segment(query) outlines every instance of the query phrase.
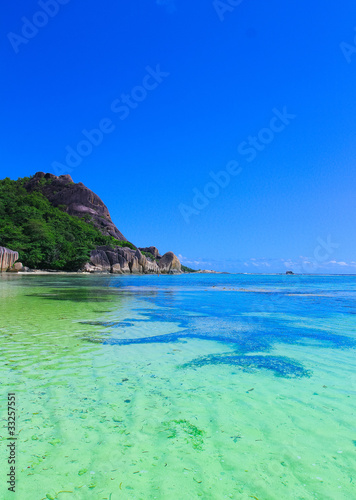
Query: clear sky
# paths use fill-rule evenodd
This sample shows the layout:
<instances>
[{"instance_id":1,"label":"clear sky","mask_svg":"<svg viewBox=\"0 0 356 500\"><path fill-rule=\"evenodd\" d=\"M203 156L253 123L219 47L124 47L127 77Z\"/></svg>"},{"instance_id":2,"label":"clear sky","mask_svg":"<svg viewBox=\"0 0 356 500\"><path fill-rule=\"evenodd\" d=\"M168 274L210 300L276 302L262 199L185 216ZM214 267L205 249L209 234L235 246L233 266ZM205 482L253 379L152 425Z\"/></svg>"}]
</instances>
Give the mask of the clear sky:
<instances>
[{"instance_id":1,"label":"clear sky","mask_svg":"<svg viewBox=\"0 0 356 500\"><path fill-rule=\"evenodd\" d=\"M19 178L39 171L71 174L75 182L83 182L103 199L120 231L137 246L156 245L162 253L171 250L193 267L242 272L283 272L287 269L298 271L356 273L356 167L356 5L354 1L332 2L239 0L132 0L128 1L20 0L6 3L0 21L2 73L1 84L1 177Z\"/></svg>"}]
</instances>

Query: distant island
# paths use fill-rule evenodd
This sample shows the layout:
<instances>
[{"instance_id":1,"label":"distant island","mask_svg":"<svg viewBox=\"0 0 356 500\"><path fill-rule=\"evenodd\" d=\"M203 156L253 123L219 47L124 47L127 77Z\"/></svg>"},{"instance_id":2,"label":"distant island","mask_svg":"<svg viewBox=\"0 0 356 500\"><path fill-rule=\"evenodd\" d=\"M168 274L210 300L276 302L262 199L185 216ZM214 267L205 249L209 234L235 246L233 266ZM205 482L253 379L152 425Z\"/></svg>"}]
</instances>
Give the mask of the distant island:
<instances>
[{"instance_id":1,"label":"distant island","mask_svg":"<svg viewBox=\"0 0 356 500\"><path fill-rule=\"evenodd\" d=\"M139 248L127 240L112 221L107 207L99 197L82 183L74 183L70 175L55 176L49 173L38 172L34 176L22 178L15 181L8 178L0 180L0 271L11 271L47 270L56 271L125 274L174 274L196 271L181 264L177 256L171 251L161 256L156 246Z\"/></svg>"}]
</instances>

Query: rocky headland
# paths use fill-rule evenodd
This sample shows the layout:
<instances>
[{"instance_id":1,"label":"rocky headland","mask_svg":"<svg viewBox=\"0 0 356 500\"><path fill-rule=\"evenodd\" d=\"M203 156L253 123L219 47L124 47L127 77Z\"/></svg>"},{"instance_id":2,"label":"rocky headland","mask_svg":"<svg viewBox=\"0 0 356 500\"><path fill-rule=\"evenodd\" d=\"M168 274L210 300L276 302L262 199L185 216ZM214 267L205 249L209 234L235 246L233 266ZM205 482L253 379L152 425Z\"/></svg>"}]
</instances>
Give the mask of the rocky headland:
<instances>
[{"instance_id":1,"label":"rocky headland","mask_svg":"<svg viewBox=\"0 0 356 500\"><path fill-rule=\"evenodd\" d=\"M82 183L74 183L70 175L55 176L49 173L37 172L33 177L7 182L14 183L21 181L21 189L26 189L25 193L43 196L50 204L61 212L84 221L94 228L96 232L105 237L105 241L110 241L110 244L92 247L87 259L76 271L94 273L133 274L161 273L170 274L177 274L182 272L182 266L176 255L171 251L161 256L157 248L153 246L138 248L128 240L119 230L112 220L108 209L102 200ZM21 260L26 260L26 252L17 252L16 248L11 249L0 246L0 271L27 271L18 261L20 253ZM41 234L41 228L38 220L31 226ZM59 271L66 270L64 265ZM0 244L3 242L0 235ZM29 230L25 225L25 231Z\"/></svg>"}]
</instances>

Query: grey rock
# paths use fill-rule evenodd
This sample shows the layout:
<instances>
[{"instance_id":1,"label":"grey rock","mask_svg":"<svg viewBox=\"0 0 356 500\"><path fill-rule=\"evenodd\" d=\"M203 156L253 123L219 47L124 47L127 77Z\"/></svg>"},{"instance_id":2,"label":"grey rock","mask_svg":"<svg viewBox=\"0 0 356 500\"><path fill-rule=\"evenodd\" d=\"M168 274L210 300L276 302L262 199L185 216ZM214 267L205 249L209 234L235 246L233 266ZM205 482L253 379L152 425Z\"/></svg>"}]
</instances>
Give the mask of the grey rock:
<instances>
[{"instance_id":1,"label":"grey rock","mask_svg":"<svg viewBox=\"0 0 356 500\"><path fill-rule=\"evenodd\" d=\"M111 266L117 265L119 261L118 258L118 253L114 251L109 250L105 252L107 257L109 261Z\"/></svg>"},{"instance_id":2,"label":"grey rock","mask_svg":"<svg viewBox=\"0 0 356 500\"><path fill-rule=\"evenodd\" d=\"M158 264L160 271L166 273L171 273L175 272L180 273L181 271L181 265L179 260L173 252L168 252L159 260Z\"/></svg>"},{"instance_id":3,"label":"grey rock","mask_svg":"<svg viewBox=\"0 0 356 500\"><path fill-rule=\"evenodd\" d=\"M110 235L119 240L124 241L128 241L112 221L107 207L99 197L82 183L74 183L70 175L62 175L58 177L53 174L46 174L42 172L37 172L25 185L26 190L30 192L39 189L42 193L50 202L55 207L63 205L68 214L82 218L86 216L104 235ZM43 185L43 179L48 182Z\"/></svg>"},{"instance_id":4,"label":"grey rock","mask_svg":"<svg viewBox=\"0 0 356 500\"><path fill-rule=\"evenodd\" d=\"M18 260L19 256L18 252L10 250L10 249L4 247L0 247L0 271L7 271L7 270L12 268L17 260ZM22 263L21 266L22 268Z\"/></svg>"},{"instance_id":5,"label":"grey rock","mask_svg":"<svg viewBox=\"0 0 356 500\"><path fill-rule=\"evenodd\" d=\"M138 259L138 263L144 268L146 267L147 259L141 252L138 248L135 253L135 257Z\"/></svg>"},{"instance_id":6,"label":"grey rock","mask_svg":"<svg viewBox=\"0 0 356 500\"><path fill-rule=\"evenodd\" d=\"M111 273L116 274L123 274L123 271L120 264L119 263L114 265L113 265L111 269Z\"/></svg>"},{"instance_id":7,"label":"grey rock","mask_svg":"<svg viewBox=\"0 0 356 500\"><path fill-rule=\"evenodd\" d=\"M139 249L135 250L127 247L120 247L100 246L91 252L90 262L84 267L84 271L89 272L110 272L114 274L131 274L164 273L177 274L181 273L181 266L177 257L170 251L160 259L159 263L150 260L145 257Z\"/></svg>"},{"instance_id":8,"label":"grey rock","mask_svg":"<svg viewBox=\"0 0 356 500\"><path fill-rule=\"evenodd\" d=\"M90 264L102 271L107 271L111 269L111 265L109 260L104 250L93 250L91 253L90 260Z\"/></svg>"}]
</instances>

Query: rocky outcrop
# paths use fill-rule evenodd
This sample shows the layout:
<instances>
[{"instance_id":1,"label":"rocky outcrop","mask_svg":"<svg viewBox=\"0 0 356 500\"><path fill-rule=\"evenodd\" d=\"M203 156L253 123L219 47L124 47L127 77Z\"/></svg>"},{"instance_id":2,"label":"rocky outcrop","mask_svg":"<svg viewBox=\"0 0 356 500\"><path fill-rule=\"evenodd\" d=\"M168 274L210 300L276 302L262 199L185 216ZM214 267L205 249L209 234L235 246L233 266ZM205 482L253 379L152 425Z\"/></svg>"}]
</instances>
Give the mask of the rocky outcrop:
<instances>
[{"instance_id":1,"label":"rocky outcrop","mask_svg":"<svg viewBox=\"0 0 356 500\"><path fill-rule=\"evenodd\" d=\"M23 185L28 192L39 191L46 197L53 206L60 207L70 215L76 216L93 224L102 234L114 237L118 241L128 241L112 221L108 209L99 197L82 183L74 183L70 175L62 175L58 176L48 173L38 172ZM171 251L161 256L157 248L153 246L138 249L130 243L131 248L118 246L100 246L91 252L90 261L82 269L87 272L107 272L119 274L160 273L181 273L181 266L177 257Z\"/></svg>"},{"instance_id":2,"label":"rocky outcrop","mask_svg":"<svg viewBox=\"0 0 356 500\"><path fill-rule=\"evenodd\" d=\"M21 262L16 262L13 266L8 269L7 272L13 273L17 273L21 271L26 271L26 270Z\"/></svg>"},{"instance_id":3,"label":"rocky outcrop","mask_svg":"<svg viewBox=\"0 0 356 500\"><path fill-rule=\"evenodd\" d=\"M94 250L91 252L90 263L92 265L96 268L100 268L103 271L110 271L111 267L111 265L107 255L106 254L104 250L98 248L98 249Z\"/></svg>"},{"instance_id":4,"label":"rocky outcrop","mask_svg":"<svg viewBox=\"0 0 356 500\"><path fill-rule=\"evenodd\" d=\"M90 262L84 266L84 271L89 272L109 272L115 274L158 274L162 273L169 274L181 273L181 266L177 257L171 252L166 253L163 257L159 258L155 261L148 258L138 249L135 250L127 247L119 247L101 246L91 252ZM159 254L157 249L157 256Z\"/></svg>"},{"instance_id":5,"label":"rocky outcrop","mask_svg":"<svg viewBox=\"0 0 356 500\"><path fill-rule=\"evenodd\" d=\"M158 265L160 269L160 272L170 273L172 274L181 272L181 265L179 260L175 255L173 252L167 252L167 253L163 255L163 257L159 260Z\"/></svg>"},{"instance_id":6,"label":"rocky outcrop","mask_svg":"<svg viewBox=\"0 0 356 500\"><path fill-rule=\"evenodd\" d=\"M4 247L0 247L0 271L6 271L12 268L17 260L18 260L19 256L18 252L14 251L11 250ZM21 266L22 268L22 263Z\"/></svg>"},{"instance_id":7,"label":"rocky outcrop","mask_svg":"<svg viewBox=\"0 0 356 500\"><path fill-rule=\"evenodd\" d=\"M121 241L128 241L112 221L107 207L99 197L82 183L74 183L70 175L61 175L59 177L49 173L38 172L24 185L28 192L39 190L42 192L54 207L62 206L68 214L82 218L92 222L104 235L109 235Z\"/></svg>"}]
</instances>

